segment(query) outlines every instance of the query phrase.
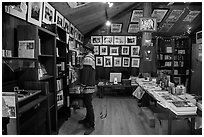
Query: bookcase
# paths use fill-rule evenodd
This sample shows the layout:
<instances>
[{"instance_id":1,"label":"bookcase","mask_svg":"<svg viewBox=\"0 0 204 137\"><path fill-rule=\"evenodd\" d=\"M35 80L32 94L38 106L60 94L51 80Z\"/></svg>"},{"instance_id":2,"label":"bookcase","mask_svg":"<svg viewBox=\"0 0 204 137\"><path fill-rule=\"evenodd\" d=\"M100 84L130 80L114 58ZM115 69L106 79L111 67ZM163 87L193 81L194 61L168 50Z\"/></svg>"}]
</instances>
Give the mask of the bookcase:
<instances>
[{"instance_id":1,"label":"bookcase","mask_svg":"<svg viewBox=\"0 0 204 137\"><path fill-rule=\"evenodd\" d=\"M189 73L191 64L190 57L191 57L190 53L190 38L186 37L167 37L165 38L158 38L156 39L157 47L157 71L164 72L169 75L171 76L171 81L176 83L178 84L182 84L186 85L189 80Z\"/></svg>"}]
</instances>

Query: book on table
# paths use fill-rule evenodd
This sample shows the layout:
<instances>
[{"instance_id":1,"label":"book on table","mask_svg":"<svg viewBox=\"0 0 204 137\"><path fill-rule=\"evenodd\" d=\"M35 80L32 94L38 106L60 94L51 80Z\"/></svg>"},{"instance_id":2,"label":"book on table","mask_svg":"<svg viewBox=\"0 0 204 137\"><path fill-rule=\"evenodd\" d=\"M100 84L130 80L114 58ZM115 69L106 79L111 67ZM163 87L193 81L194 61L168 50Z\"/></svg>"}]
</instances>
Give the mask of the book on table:
<instances>
[{"instance_id":1,"label":"book on table","mask_svg":"<svg viewBox=\"0 0 204 137\"><path fill-rule=\"evenodd\" d=\"M195 112L196 114L197 108L198 107L189 101L182 100L184 101L174 101L170 103L170 109L175 111L178 112L187 112L185 113L190 112Z\"/></svg>"}]
</instances>

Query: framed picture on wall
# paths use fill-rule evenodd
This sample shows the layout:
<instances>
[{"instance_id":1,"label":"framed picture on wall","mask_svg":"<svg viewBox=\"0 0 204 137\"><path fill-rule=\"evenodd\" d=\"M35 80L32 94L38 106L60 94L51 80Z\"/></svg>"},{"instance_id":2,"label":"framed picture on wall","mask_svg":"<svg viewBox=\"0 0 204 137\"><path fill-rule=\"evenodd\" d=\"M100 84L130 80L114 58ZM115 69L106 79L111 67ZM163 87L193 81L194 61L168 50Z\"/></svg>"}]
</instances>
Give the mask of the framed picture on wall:
<instances>
[{"instance_id":1,"label":"framed picture on wall","mask_svg":"<svg viewBox=\"0 0 204 137\"><path fill-rule=\"evenodd\" d=\"M103 36L103 44L106 45L113 45L113 36Z\"/></svg>"},{"instance_id":2,"label":"framed picture on wall","mask_svg":"<svg viewBox=\"0 0 204 137\"><path fill-rule=\"evenodd\" d=\"M54 22L54 16L55 10L48 2L44 2L43 11L43 17L42 21L47 24L53 24Z\"/></svg>"},{"instance_id":3,"label":"framed picture on wall","mask_svg":"<svg viewBox=\"0 0 204 137\"><path fill-rule=\"evenodd\" d=\"M100 46L100 55L108 55L108 47L106 46Z\"/></svg>"},{"instance_id":4,"label":"framed picture on wall","mask_svg":"<svg viewBox=\"0 0 204 137\"><path fill-rule=\"evenodd\" d=\"M91 43L94 45L101 45L102 43L102 36L91 36Z\"/></svg>"},{"instance_id":5,"label":"framed picture on wall","mask_svg":"<svg viewBox=\"0 0 204 137\"><path fill-rule=\"evenodd\" d=\"M139 30L142 31L148 31L152 32L157 30L157 22L156 18L140 18L139 26Z\"/></svg>"},{"instance_id":6,"label":"framed picture on wall","mask_svg":"<svg viewBox=\"0 0 204 137\"><path fill-rule=\"evenodd\" d=\"M119 55L119 47L110 47L110 55Z\"/></svg>"},{"instance_id":7,"label":"framed picture on wall","mask_svg":"<svg viewBox=\"0 0 204 137\"><path fill-rule=\"evenodd\" d=\"M139 58L132 58L131 65L131 67L135 67L139 68L140 60Z\"/></svg>"},{"instance_id":8,"label":"framed picture on wall","mask_svg":"<svg viewBox=\"0 0 204 137\"><path fill-rule=\"evenodd\" d=\"M62 28L64 27L64 16L63 18L62 14L60 14L57 10L56 12L55 21L56 25Z\"/></svg>"},{"instance_id":9,"label":"framed picture on wall","mask_svg":"<svg viewBox=\"0 0 204 137\"><path fill-rule=\"evenodd\" d=\"M67 30L65 31L69 33L69 25L70 25L69 21L65 18L64 19L64 29Z\"/></svg>"},{"instance_id":10,"label":"framed picture on wall","mask_svg":"<svg viewBox=\"0 0 204 137\"><path fill-rule=\"evenodd\" d=\"M143 17L143 10L133 10L131 18L131 22L139 22L139 18Z\"/></svg>"},{"instance_id":11,"label":"framed picture on wall","mask_svg":"<svg viewBox=\"0 0 204 137\"><path fill-rule=\"evenodd\" d=\"M26 2L21 2L20 5L15 6L11 5L5 6L5 12L21 19L26 20L27 8Z\"/></svg>"},{"instance_id":12,"label":"framed picture on wall","mask_svg":"<svg viewBox=\"0 0 204 137\"><path fill-rule=\"evenodd\" d=\"M123 67L130 67L130 58L128 57L123 57Z\"/></svg>"},{"instance_id":13,"label":"framed picture on wall","mask_svg":"<svg viewBox=\"0 0 204 137\"><path fill-rule=\"evenodd\" d=\"M103 66L103 57L96 57L96 66Z\"/></svg>"},{"instance_id":14,"label":"framed picture on wall","mask_svg":"<svg viewBox=\"0 0 204 137\"><path fill-rule=\"evenodd\" d=\"M128 31L128 33L138 33L139 31L139 22L134 23L136 24L129 24Z\"/></svg>"},{"instance_id":15,"label":"framed picture on wall","mask_svg":"<svg viewBox=\"0 0 204 137\"><path fill-rule=\"evenodd\" d=\"M135 36L126 36L126 45L136 45L136 41L137 37Z\"/></svg>"},{"instance_id":16,"label":"framed picture on wall","mask_svg":"<svg viewBox=\"0 0 204 137\"><path fill-rule=\"evenodd\" d=\"M122 29L122 24L111 24L111 33L120 33Z\"/></svg>"},{"instance_id":17,"label":"framed picture on wall","mask_svg":"<svg viewBox=\"0 0 204 137\"><path fill-rule=\"evenodd\" d=\"M114 45L125 45L125 36L114 36Z\"/></svg>"},{"instance_id":18,"label":"framed picture on wall","mask_svg":"<svg viewBox=\"0 0 204 137\"><path fill-rule=\"evenodd\" d=\"M121 57L114 57L114 67L121 67L121 61L122 63L121 58Z\"/></svg>"},{"instance_id":19,"label":"framed picture on wall","mask_svg":"<svg viewBox=\"0 0 204 137\"><path fill-rule=\"evenodd\" d=\"M196 33L196 42L197 44L202 43L202 31L200 31Z\"/></svg>"},{"instance_id":20,"label":"framed picture on wall","mask_svg":"<svg viewBox=\"0 0 204 137\"><path fill-rule=\"evenodd\" d=\"M99 46L94 46L94 55L99 55Z\"/></svg>"},{"instance_id":21,"label":"framed picture on wall","mask_svg":"<svg viewBox=\"0 0 204 137\"><path fill-rule=\"evenodd\" d=\"M42 15L42 4L44 3L40 2L29 2L28 5L28 22L32 23L33 24L41 27Z\"/></svg>"},{"instance_id":22,"label":"framed picture on wall","mask_svg":"<svg viewBox=\"0 0 204 137\"><path fill-rule=\"evenodd\" d=\"M122 53L120 54L125 55L129 55L129 46L122 46Z\"/></svg>"},{"instance_id":23,"label":"framed picture on wall","mask_svg":"<svg viewBox=\"0 0 204 137\"><path fill-rule=\"evenodd\" d=\"M74 31L75 29L73 24L70 24L70 35L73 39L74 37Z\"/></svg>"},{"instance_id":24,"label":"framed picture on wall","mask_svg":"<svg viewBox=\"0 0 204 137\"><path fill-rule=\"evenodd\" d=\"M140 46L131 46L131 57L139 57Z\"/></svg>"},{"instance_id":25,"label":"framed picture on wall","mask_svg":"<svg viewBox=\"0 0 204 137\"><path fill-rule=\"evenodd\" d=\"M161 22L168 11L168 9L154 9L151 16L157 19L157 22Z\"/></svg>"},{"instance_id":26,"label":"framed picture on wall","mask_svg":"<svg viewBox=\"0 0 204 137\"><path fill-rule=\"evenodd\" d=\"M112 56L104 56L104 67L112 67Z\"/></svg>"}]
</instances>

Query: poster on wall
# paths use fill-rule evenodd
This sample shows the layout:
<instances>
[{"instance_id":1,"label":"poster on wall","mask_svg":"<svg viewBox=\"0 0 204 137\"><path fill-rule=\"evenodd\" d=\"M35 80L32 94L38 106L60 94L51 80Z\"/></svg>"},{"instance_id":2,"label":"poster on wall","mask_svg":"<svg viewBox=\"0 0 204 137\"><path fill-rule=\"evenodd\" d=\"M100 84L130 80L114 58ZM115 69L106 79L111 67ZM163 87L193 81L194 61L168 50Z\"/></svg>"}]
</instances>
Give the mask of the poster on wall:
<instances>
[{"instance_id":1,"label":"poster on wall","mask_svg":"<svg viewBox=\"0 0 204 137\"><path fill-rule=\"evenodd\" d=\"M57 10L56 12L55 21L56 25L62 28L64 27L64 16L63 18L62 14L60 14Z\"/></svg>"},{"instance_id":2,"label":"poster on wall","mask_svg":"<svg viewBox=\"0 0 204 137\"><path fill-rule=\"evenodd\" d=\"M96 57L96 66L103 66L103 57Z\"/></svg>"},{"instance_id":3,"label":"poster on wall","mask_svg":"<svg viewBox=\"0 0 204 137\"><path fill-rule=\"evenodd\" d=\"M134 24L129 24L128 31L128 33L138 33L139 29L139 22L138 22Z\"/></svg>"},{"instance_id":4,"label":"poster on wall","mask_svg":"<svg viewBox=\"0 0 204 137\"><path fill-rule=\"evenodd\" d=\"M113 36L103 36L103 44L108 45L113 45Z\"/></svg>"},{"instance_id":5,"label":"poster on wall","mask_svg":"<svg viewBox=\"0 0 204 137\"><path fill-rule=\"evenodd\" d=\"M114 67L121 67L121 61L122 63L121 58L121 57L114 57Z\"/></svg>"},{"instance_id":6,"label":"poster on wall","mask_svg":"<svg viewBox=\"0 0 204 137\"><path fill-rule=\"evenodd\" d=\"M67 30L65 31L69 33L69 25L70 25L69 21L65 18L64 19L64 29Z\"/></svg>"},{"instance_id":7,"label":"poster on wall","mask_svg":"<svg viewBox=\"0 0 204 137\"><path fill-rule=\"evenodd\" d=\"M112 67L112 56L104 56L104 67Z\"/></svg>"},{"instance_id":8,"label":"poster on wall","mask_svg":"<svg viewBox=\"0 0 204 137\"><path fill-rule=\"evenodd\" d=\"M100 55L108 55L108 47L106 46L100 46Z\"/></svg>"},{"instance_id":9,"label":"poster on wall","mask_svg":"<svg viewBox=\"0 0 204 137\"><path fill-rule=\"evenodd\" d=\"M201 11L190 11L188 15L185 17L183 21L190 22L192 22L197 16L200 12Z\"/></svg>"},{"instance_id":10,"label":"poster on wall","mask_svg":"<svg viewBox=\"0 0 204 137\"><path fill-rule=\"evenodd\" d=\"M42 4L44 3L40 2L29 2L28 5L28 22L32 23L33 24L41 27L42 15Z\"/></svg>"},{"instance_id":11,"label":"poster on wall","mask_svg":"<svg viewBox=\"0 0 204 137\"><path fill-rule=\"evenodd\" d=\"M122 29L122 24L111 24L111 33L120 33Z\"/></svg>"},{"instance_id":12,"label":"poster on wall","mask_svg":"<svg viewBox=\"0 0 204 137\"><path fill-rule=\"evenodd\" d=\"M55 10L48 2L44 2L43 11L43 17L42 21L47 24L53 24L54 22L54 16Z\"/></svg>"},{"instance_id":13,"label":"poster on wall","mask_svg":"<svg viewBox=\"0 0 204 137\"><path fill-rule=\"evenodd\" d=\"M126 36L126 45L136 45L136 43L137 37L135 36Z\"/></svg>"},{"instance_id":14,"label":"poster on wall","mask_svg":"<svg viewBox=\"0 0 204 137\"><path fill-rule=\"evenodd\" d=\"M142 16L143 18L143 10L133 10L131 18L131 22L139 22L139 20Z\"/></svg>"},{"instance_id":15,"label":"poster on wall","mask_svg":"<svg viewBox=\"0 0 204 137\"><path fill-rule=\"evenodd\" d=\"M130 67L130 58L128 57L123 57L123 67Z\"/></svg>"},{"instance_id":16,"label":"poster on wall","mask_svg":"<svg viewBox=\"0 0 204 137\"><path fill-rule=\"evenodd\" d=\"M119 55L119 47L110 47L110 55Z\"/></svg>"},{"instance_id":17,"label":"poster on wall","mask_svg":"<svg viewBox=\"0 0 204 137\"><path fill-rule=\"evenodd\" d=\"M166 22L176 22L184 12L184 10L172 10L172 11L166 20Z\"/></svg>"},{"instance_id":18,"label":"poster on wall","mask_svg":"<svg viewBox=\"0 0 204 137\"><path fill-rule=\"evenodd\" d=\"M125 55L129 55L129 46L122 46L122 53L120 54Z\"/></svg>"},{"instance_id":19,"label":"poster on wall","mask_svg":"<svg viewBox=\"0 0 204 137\"><path fill-rule=\"evenodd\" d=\"M140 46L131 46L131 57L139 57Z\"/></svg>"},{"instance_id":20,"label":"poster on wall","mask_svg":"<svg viewBox=\"0 0 204 137\"><path fill-rule=\"evenodd\" d=\"M114 45L125 45L125 36L114 36Z\"/></svg>"},{"instance_id":21,"label":"poster on wall","mask_svg":"<svg viewBox=\"0 0 204 137\"><path fill-rule=\"evenodd\" d=\"M132 62L131 60L132 64L131 62L131 67L134 67L139 68L140 59L138 58L132 58Z\"/></svg>"},{"instance_id":22,"label":"poster on wall","mask_svg":"<svg viewBox=\"0 0 204 137\"><path fill-rule=\"evenodd\" d=\"M102 36L91 36L91 43L94 45L101 45L102 43Z\"/></svg>"},{"instance_id":23,"label":"poster on wall","mask_svg":"<svg viewBox=\"0 0 204 137\"><path fill-rule=\"evenodd\" d=\"M94 55L99 55L99 46L94 46Z\"/></svg>"},{"instance_id":24,"label":"poster on wall","mask_svg":"<svg viewBox=\"0 0 204 137\"><path fill-rule=\"evenodd\" d=\"M139 26L139 30L142 31L156 31L157 29L157 23L156 18L140 18Z\"/></svg>"},{"instance_id":25,"label":"poster on wall","mask_svg":"<svg viewBox=\"0 0 204 137\"><path fill-rule=\"evenodd\" d=\"M168 10L166 9L154 9L152 15L151 14L152 17L157 19L157 22L161 22L165 16Z\"/></svg>"}]
</instances>

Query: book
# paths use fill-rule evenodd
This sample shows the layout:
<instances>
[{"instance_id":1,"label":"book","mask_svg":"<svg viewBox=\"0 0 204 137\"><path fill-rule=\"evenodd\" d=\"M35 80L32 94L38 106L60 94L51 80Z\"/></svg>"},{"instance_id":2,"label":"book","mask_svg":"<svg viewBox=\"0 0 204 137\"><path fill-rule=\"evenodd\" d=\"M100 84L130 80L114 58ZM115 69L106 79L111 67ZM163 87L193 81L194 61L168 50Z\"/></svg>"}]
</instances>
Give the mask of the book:
<instances>
[{"instance_id":1,"label":"book","mask_svg":"<svg viewBox=\"0 0 204 137\"><path fill-rule=\"evenodd\" d=\"M181 101L174 101L171 103L170 104L170 109L176 112L187 112L185 113L190 112L196 112L197 110L197 106L196 106L192 103L190 101L186 101L185 100Z\"/></svg>"},{"instance_id":2,"label":"book","mask_svg":"<svg viewBox=\"0 0 204 137\"><path fill-rule=\"evenodd\" d=\"M34 58L35 43L35 41L33 40L22 40L24 41L19 41L18 50L18 57L23 58Z\"/></svg>"}]
</instances>

